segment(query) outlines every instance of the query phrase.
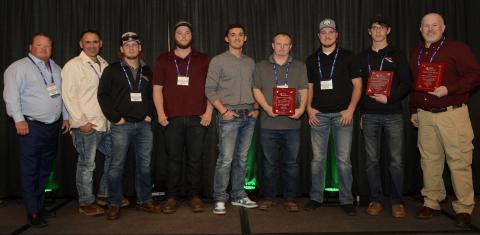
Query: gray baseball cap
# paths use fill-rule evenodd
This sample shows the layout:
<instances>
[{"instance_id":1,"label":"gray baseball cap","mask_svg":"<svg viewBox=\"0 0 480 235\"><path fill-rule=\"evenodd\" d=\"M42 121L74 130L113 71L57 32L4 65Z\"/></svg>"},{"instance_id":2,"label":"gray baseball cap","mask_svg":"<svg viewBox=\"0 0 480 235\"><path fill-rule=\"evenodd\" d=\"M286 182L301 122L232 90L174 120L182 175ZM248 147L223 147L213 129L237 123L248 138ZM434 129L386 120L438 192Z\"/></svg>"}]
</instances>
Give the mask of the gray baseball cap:
<instances>
[{"instance_id":1,"label":"gray baseball cap","mask_svg":"<svg viewBox=\"0 0 480 235\"><path fill-rule=\"evenodd\" d=\"M321 29L326 28L328 27L333 29L336 30L336 24L334 20L329 18L325 18L327 19L323 19L319 24L319 30L323 30Z\"/></svg>"}]
</instances>

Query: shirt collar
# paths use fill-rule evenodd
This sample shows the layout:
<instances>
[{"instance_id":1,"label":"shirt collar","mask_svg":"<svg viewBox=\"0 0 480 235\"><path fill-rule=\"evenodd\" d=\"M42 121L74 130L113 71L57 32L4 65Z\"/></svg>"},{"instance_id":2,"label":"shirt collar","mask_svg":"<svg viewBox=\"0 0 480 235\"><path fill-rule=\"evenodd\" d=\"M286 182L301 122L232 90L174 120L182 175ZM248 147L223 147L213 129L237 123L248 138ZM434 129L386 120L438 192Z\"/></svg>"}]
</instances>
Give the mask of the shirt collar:
<instances>
[{"instance_id":1,"label":"shirt collar","mask_svg":"<svg viewBox=\"0 0 480 235\"><path fill-rule=\"evenodd\" d=\"M317 51L317 55L319 52L322 57L322 55L325 56L331 56L335 55L336 50L340 47L339 46L338 43L335 47L335 49L329 54L328 55L323 52L322 46L320 46L320 47Z\"/></svg>"},{"instance_id":2,"label":"shirt collar","mask_svg":"<svg viewBox=\"0 0 480 235\"><path fill-rule=\"evenodd\" d=\"M86 53L82 50L79 56L84 63L95 62L87 55L86 54ZM97 55L97 58L101 64L105 64L107 62L99 55Z\"/></svg>"},{"instance_id":3,"label":"shirt collar","mask_svg":"<svg viewBox=\"0 0 480 235\"><path fill-rule=\"evenodd\" d=\"M197 55L199 53L196 50L192 48L190 53L184 58L179 58L181 57L176 56L174 52L175 48L172 48L169 52L169 56L173 59L175 57L181 59L187 59L189 56L193 57Z\"/></svg>"},{"instance_id":4,"label":"shirt collar","mask_svg":"<svg viewBox=\"0 0 480 235\"><path fill-rule=\"evenodd\" d=\"M37 64L41 64L45 65L43 60L40 59L36 57L31 53L28 53L28 55L35 63L35 64L39 65ZM53 61L50 59L49 58L49 62L51 65Z\"/></svg>"},{"instance_id":5,"label":"shirt collar","mask_svg":"<svg viewBox=\"0 0 480 235\"><path fill-rule=\"evenodd\" d=\"M275 64L277 64L273 57L273 53L272 55L270 55L268 59L270 63ZM286 63L291 63L293 61L293 57L290 55L289 55L285 64L284 65L288 64Z\"/></svg>"},{"instance_id":6,"label":"shirt collar","mask_svg":"<svg viewBox=\"0 0 480 235\"><path fill-rule=\"evenodd\" d=\"M141 67L147 66L146 65L146 63L141 59L139 59L139 68L138 66L137 70ZM122 58L121 60L122 64L127 66L128 68L133 69L127 62L124 62L126 61Z\"/></svg>"},{"instance_id":7,"label":"shirt collar","mask_svg":"<svg viewBox=\"0 0 480 235\"><path fill-rule=\"evenodd\" d=\"M242 59L246 57L246 55L242 53L240 57L238 57L233 54L228 50L224 53L234 58L238 59Z\"/></svg>"},{"instance_id":8,"label":"shirt collar","mask_svg":"<svg viewBox=\"0 0 480 235\"><path fill-rule=\"evenodd\" d=\"M440 45L443 40L446 40L446 37L444 36L442 36L442 38L436 42L431 44L429 48L426 48L426 44L424 42L423 44L423 48L427 50L435 49Z\"/></svg>"},{"instance_id":9,"label":"shirt collar","mask_svg":"<svg viewBox=\"0 0 480 235\"><path fill-rule=\"evenodd\" d=\"M392 49L389 43L385 48L381 49L377 52L373 50L371 46L369 48L369 52L374 53L382 54L384 55L391 51Z\"/></svg>"}]
</instances>

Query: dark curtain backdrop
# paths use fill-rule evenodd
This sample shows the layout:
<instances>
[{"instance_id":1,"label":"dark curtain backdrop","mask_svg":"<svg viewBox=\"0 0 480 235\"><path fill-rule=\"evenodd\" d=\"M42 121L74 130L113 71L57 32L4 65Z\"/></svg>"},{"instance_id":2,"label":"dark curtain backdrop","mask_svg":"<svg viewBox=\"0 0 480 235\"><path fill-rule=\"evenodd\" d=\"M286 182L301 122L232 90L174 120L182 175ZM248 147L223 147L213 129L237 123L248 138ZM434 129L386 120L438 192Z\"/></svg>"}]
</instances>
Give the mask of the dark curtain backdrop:
<instances>
[{"instance_id":1,"label":"dark curtain backdrop","mask_svg":"<svg viewBox=\"0 0 480 235\"><path fill-rule=\"evenodd\" d=\"M0 70L4 71L10 63L25 56L30 38L36 32L44 32L53 36L54 44L54 60L62 67L68 59L78 55L79 32L87 28L94 28L102 32L104 45L102 56L111 62L116 60L120 34L130 30L140 34L146 62L151 65L160 53L168 50L172 45L171 35L173 26L178 20L188 20L193 24L194 48L213 56L225 50L224 33L227 26L232 23L240 23L246 26L249 39L244 52L258 61L267 57L271 52L271 37L275 32L284 31L291 33L294 39L293 56L303 60L319 46L316 35L319 21L328 16L336 20L339 33L339 45L358 52L369 45L367 27L369 19L377 13L389 16L392 22L392 32L389 39L390 43L404 50L408 55L410 49L418 45L420 40L418 28L421 17L427 12L436 11L443 15L447 24L446 37L464 41L469 45L478 59L480 55L480 33L478 29L480 2L473 0L325 0L167 0L23 0L5 0L0 2ZM17 143L14 124L6 114L3 100L0 110L0 197L21 195ZM76 196L75 180L76 154L70 135L60 136L61 143L56 164L56 179L60 186L54 196ZM416 140L417 130L410 125L406 98L404 102L405 126L405 193L418 193L422 184ZM357 123L351 157L354 168L354 194L368 195L368 186L364 169L365 153L360 131ZM163 142L163 129L154 124L155 139L152 157L152 182L161 189L166 178L166 158ZM216 157L216 131L214 123L209 129L204 150L204 195L211 196L213 175ZM311 145L308 125L303 117L301 149L299 155L301 170L300 184L302 193L308 193L310 182ZM478 91L472 93L469 103L472 124L476 136L480 136L480 95ZM480 187L480 143L476 137L473 162L474 186L478 193ZM125 174L125 190L127 195L134 195L134 162L130 153ZM103 156L98 154L97 163L96 182L102 169ZM260 169L262 152L257 140L256 154ZM384 171L385 182L388 182L388 173ZM3 79L0 86L3 91Z\"/></svg>"}]
</instances>

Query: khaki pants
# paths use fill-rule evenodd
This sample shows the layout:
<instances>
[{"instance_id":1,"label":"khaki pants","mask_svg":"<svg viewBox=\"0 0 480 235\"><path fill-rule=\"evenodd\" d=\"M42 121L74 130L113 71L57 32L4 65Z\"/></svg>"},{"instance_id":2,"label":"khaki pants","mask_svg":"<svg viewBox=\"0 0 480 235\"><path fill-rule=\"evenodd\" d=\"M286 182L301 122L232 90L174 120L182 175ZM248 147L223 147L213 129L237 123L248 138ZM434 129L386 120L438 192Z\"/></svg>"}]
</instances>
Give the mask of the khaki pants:
<instances>
[{"instance_id":1,"label":"khaki pants","mask_svg":"<svg viewBox=\"0 0 480 235\"><path fill-rule=\"evenodd\" d=\"M453 208L456 213L472 213L474 206L474 196L471 163L472 161L473 143L473 132L470 121L468 109L466 105L440 113L433 113L419 109L418 114L419 127L418 130L418 145L421 155L421 165L423 172L423 180L424 185L421 191L424 198L424 206L434 209L440 209L439 202L445 199L446 195L445 188L442 176L446 156L447 163L451 173L451 178L456 197L452 204Z\"/></svg>"}]
</instances>

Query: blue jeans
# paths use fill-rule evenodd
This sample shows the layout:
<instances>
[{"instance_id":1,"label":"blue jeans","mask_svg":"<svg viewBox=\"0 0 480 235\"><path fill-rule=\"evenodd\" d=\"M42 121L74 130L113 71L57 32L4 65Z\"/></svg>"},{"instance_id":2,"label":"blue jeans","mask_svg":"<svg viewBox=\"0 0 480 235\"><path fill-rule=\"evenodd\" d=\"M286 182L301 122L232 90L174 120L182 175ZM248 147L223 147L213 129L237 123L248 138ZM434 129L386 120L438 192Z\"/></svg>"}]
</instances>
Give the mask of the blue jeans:
<instances>
[{"instance_id":1,"label":"blue jeans","mask_svg":"<svg viewBox=\"0 0 480 235\"><path fill-rule=\"evenodd\" d=\"M299 167L297 160L300 142L300 130L298 129L275 130L269 129L261 129L261 143L264 155L263 168L263 193L266 198L275 198L277 195L277 184L279 173L279 162L282 162L283 196L288 200L292 200L296 198L298 193L298 185ZM282 155L280 155L280 150L282 150Z\"/></svg>"},{"instance_id":2,"label":"blue jeans","mask_svg":"<svg viewBox=\"0 0 480 235\"><path fill-rule=\"evenodd\" d=\"M135 186L138 204L146 203L151 201L151 190L152 190L150 170L151 155L153 140L153 134L151 128L151 124L146 122L126 122L125 124L119 125L112 125L111 129L112 147L112 159L108 175L109 201L109 207L120 207L122 198L123 198L122 185L123 180L124 164L127 157L128 147L132 144L134 148L136 169L135 176Z\"/></svg>"},{"instance_id":3,"label":"blue jeans","mask_svg":"<svg viewBox=\"0 0 480 235\"><path fill-rule=\"evenodd\" d=\"M240 115L239 117L226 121L221 118L221 115L217 115L218 135L219 141L218 145L219 149L219 155L216 164L214 179L214 190L213 197L215 201L227 202L229 196L226 192L231 177L231 196L233 200L236 200L247 196L244 189L245 175L245 164L248 151L254 131L256 119L248 116L249 110L232 110Z\"/></svg>"},{"instance_id":4,"label":"blue jeans","mask_svg":"<svg viewBox=\"0 0 480 235\"><path fill-rule=\"evenodd\" d=\"M328 152L328 144L330 133L332 130L336 149L336 162L339 181L339 196L340 204L344 205L353 203L353 197L351 191L352 183L353 179L352 174L352 167L350 159L350 155L352 142L353 128L353 124L346 126L340 126L341 115L339 112L335 113L323 113L319 112L315 115L320 122L319 126L311 126L311 137L313 154L313 158L311 163L312 185L310 195L310 199L320 202L323 202L325 170L327 154Z\"/></svg>"},{"instance_id":5,"label":"blue jeans","mask_svg":"<svg viewBox=\"0 0 480 235\"><path fill-rule=\"evenodd\" d=\"M370 200L384 203L384 197L382 187L382 179L379 162L380 158L380 145L381 138L387 140L389 152L389 167L391 186L390 195L392 204L403 203L403 187L404 171L402 159L403 137L403 119L402 114L364 114L362 118L363 128L363 134L365 143L366 155L366 173L368 178L370 191ZM381 135L382 129L384 130L384 136Z\"/></svg>"},{"instance_id":6,"label":"blue jeans","mask_svg":"<svg viewBox=\"0 0 480 235\"><path fill-rule=\"evenodd\" d=\"M100 132L93 129L87 133L82 132L78 129L73 129L71 133L73 142L78 155L76 174L76 182L80 207L94 202L95 198L93 194L93 173L95 169L95 163L96 151L99 150L105 157L103 174L101 178L97 195L100 197L107 197L108 195L107 178L111 160L111 138L109 132Z\"/></svg>"}]
</instances>

